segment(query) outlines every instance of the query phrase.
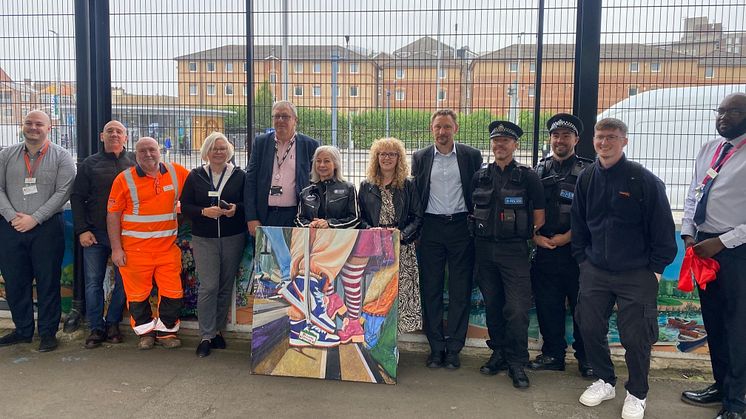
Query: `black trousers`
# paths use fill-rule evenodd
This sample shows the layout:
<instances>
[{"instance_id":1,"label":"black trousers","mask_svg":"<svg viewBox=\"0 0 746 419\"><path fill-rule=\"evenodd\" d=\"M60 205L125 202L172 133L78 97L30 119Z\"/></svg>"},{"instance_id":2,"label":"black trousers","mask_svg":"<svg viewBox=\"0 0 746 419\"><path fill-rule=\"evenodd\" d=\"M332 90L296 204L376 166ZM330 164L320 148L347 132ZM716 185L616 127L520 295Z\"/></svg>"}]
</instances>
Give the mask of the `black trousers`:
<instances>
[{"instance_id":1,"label":"black trousers","mask_svg":"<svg viewBox=\"0 0 746 419\"><path fill-rule=\"evenodd\" d=\"M501 351L506 361L511 365L522 365L529 362L528 339L529 314L531 295L530 267L527 241L497 243L493 241L477 239L475 244L476 264L476 278L485 303L486 322L490 339L490 349Z\"/></svg>"},{"instance_id":2,"label":"black trousers","mask_svg":"<svg viewBox=\"0 0 746 419\"><path fill-rule=\"evenodd\" d=\"M744 397L746 388L746 244L732 249L724 249L714 257L721 264L716 280L707 284L705 290L699 289L701 308L705 327L708 334L707 338L715 382L724 392L723 408L737 412L744 412L746 408ZM720 235L701 233L696 236L698 241Z\"/></svg>"},{"instance_id":3,"label":"black trousers","mask_svg":"<svg viewBox=\"0 0 746 419\"><path fill-rule=\"evenodd\" d=\"M585 261L580 266L580 287L576 312L576 320L582 333L587 359L597 377L613 385L617 383L607 338L610 317L615 303L617 304L617 326L621 343L626 350L625 359L629 373L629 378L624 387L634 396L641 399L646 398L649 389L648 378L652 345L658 340L657 305L658 282L654 273L647 268L643 268L620 272L612 272L600 269Z\"/></svg>"},{"instance_id":4,"label":"black trousers","mask_svg":"<svg viewBox=\"0 0 746 419\"><path fill-rule=\"evenodd\" d=\"M579 285L579 268L571 253L570 244L554 249L548 249L538 248L531 265L531 280L540 332L543 339L542 354L564 360L567 343L565 339L567 307L569 306L570 313L574 320L575 309L577 304ZM573 330L575 357L581 361L585 361L585 351L581 334L577 323L573 320Z\"/></svg>"},{"instance_id":5,"label":"black trousers","mask_svg":"<svg viewBox=\"0 0 746 419\"><path fill-rule=\"evenodd\" d=\"M465 217L451 221L425 215L423 222L420 243L418 247L419 257L420 287L422 291L423 327L432 351L436 352L447 351L457 353L462 349L465 343L471 305L472 281L474 265L474 246L469 234ZM446 263L448 267L448 307L447 328L443 327L445 273Z\"/></svg>"},{"instance_id":6,"label":"black trousers","mask_svg":"<svg viewBox=\"0 0 746 419\"><path fill-rule=\"evenodd\" d=\"M297 207L269 207L268 210L266 223L262 224L268 226L290 227L294 227L295 223L294 221L297 214Z\"/></svg>"},{"instance_id":7,"label":"black trousers","mask_svg":"<svg viewBox=\"0 0 746 419\"><path fill-rule=\"evenodd\" d=\"M16 231L8 222L0 217L0 242L2 246L0 253L0 270L5 281L6 297L17 333L24 337L32 337L34 333L33 283L36 279L36 285L38 312L38 330L41 337L55 336L61 317L61 299L60 288L62 263L65 249L64 236L64 223L62 214L58 213L28 232L22 233Z\"/></svg>"}]
</instances>

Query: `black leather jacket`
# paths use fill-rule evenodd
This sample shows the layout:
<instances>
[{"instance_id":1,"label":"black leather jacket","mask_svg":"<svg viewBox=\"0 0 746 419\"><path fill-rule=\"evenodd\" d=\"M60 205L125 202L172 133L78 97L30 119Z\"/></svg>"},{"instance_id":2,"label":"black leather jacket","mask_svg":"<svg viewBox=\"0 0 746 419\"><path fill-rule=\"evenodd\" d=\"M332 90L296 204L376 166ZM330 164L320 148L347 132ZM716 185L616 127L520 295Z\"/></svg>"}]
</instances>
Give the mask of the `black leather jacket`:
<instances>
[{"instance_id":1,"label":"black leather jacket","mask_svg":"<svg viewBox=\"0 0 746 419\"><path fill-rule=\"evenodd\" d=\"M316 218L325 219L328 223L330 228L355 228L359 223L359 212L355 188L351 183L343 181L327 180L311 184L301 191L299 200L297 216L295 222L297 226L306 227Z\"/></svg>"},{"instance_id":2,"label":"black leather jacket","mask_svg":"<svg viewBox=\"0 0 746 419\"><path fill-rule=\"evenodd\" d=\"M400 241L404 244L410 243L418 238L422 222L423 215L419 196L414 181L410 179L406 179L402 189L396 188L392 189L397 227L400 231ZM365 180L360 184L358 201L360 208L361 228L379 227L380 212L382 203L381 192L378 186Z\"/></svg>"}]
</instances>

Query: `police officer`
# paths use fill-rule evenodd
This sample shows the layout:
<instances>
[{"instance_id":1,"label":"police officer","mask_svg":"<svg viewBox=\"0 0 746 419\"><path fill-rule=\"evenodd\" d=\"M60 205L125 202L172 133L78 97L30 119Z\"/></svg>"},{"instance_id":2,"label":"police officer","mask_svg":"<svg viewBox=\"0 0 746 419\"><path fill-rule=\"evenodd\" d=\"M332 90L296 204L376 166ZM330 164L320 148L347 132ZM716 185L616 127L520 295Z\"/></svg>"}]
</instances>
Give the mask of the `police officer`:
<instances>
[{"instance_id":1,"label":"police officer","mask_svg":"<svg viewBox=\"0 0 746 419\"><path fill-rule=\"evenodd\" d=\"M529 360L527 345L531 291L527 242L544 223L544 194L538 175L529 167L518 164L512 157L518 146L518 139L523 133L520 127L508 121L494 121L489 126L492 151L496 161L477 171L472 180L474 211L469 223L475 239L476 278L484 299L487 326L490 339L487 343L493 351L492 357L479 369L483 374L492 375L506 368L515 388L528 388L529 380L524 371L524 366Z\"/></svg>"},{"instance_id":2,"label":"police officer","mask_svg":"<svg viewBox=\"0 0 746 419\"><path fill-rule=\"evenodd\" d=\"M543 338L542 353L527 366L534 370L547 370L564 371L566 342L565 335L566 301L567 301L572 315L577 302L579 269L571 250L570 212L577 178L584 168L593 161L576 156L574 150L584 127L580 119L570 114L560 113L555 115L546 122L550 137L551 155L542 159L535 168L544 188L546 215L546 222L533 239L536 249L531 267L531 279L540 331ZM575 356L579 362L579 369L583 377L591 377L594 373L586 360L582 339L578 326L574 322L573 331Z\"/></svg>"}]
</instances>

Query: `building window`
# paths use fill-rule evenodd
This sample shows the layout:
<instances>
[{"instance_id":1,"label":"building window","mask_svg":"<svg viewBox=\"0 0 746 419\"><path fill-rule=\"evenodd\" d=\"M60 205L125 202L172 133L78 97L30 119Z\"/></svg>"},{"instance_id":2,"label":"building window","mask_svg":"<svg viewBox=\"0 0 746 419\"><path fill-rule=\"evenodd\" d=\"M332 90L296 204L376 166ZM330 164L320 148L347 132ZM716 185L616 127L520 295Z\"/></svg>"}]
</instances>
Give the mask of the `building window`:
<instances>
[{"instance_id":1,"label":"building window","mask_svg":"<svg viewBox=\"0 0 746 419\"><path fill-rule=\"evenodd\" d=\"M360 69L359 67L359 63L350 63L349 66L349 73L351 74L355 74L359 73Z\"/></svg>"},{"instance_id":2,"label":"building window","mask_svg":"<svg viewBox=\"0 0 746 419\"><path fill-rule=\"evenodd\" d=\"M270 73L269 77L269 81L271 84L275 84L277 81L277 74L275 73Z\"/></svg>"},{"instance_id":3,"label":"building window","mask_svg":"<svg viewBox=\"0 0 746 419\"><path fill-rule=\"evenodd\" d=\"M189 87L189 95L192 96L197 96L198 94L198 85L196 84L190 84Z\"/></svg>"},{"instance_id":4,"label":"building window","mask_svg":"<svg viewBox=\"0 0 746 419\"><path fill-rule=\"evenodd\" d=\"M189 62L188 65L188 71L191 72L197 72L197 62Z\"/></svg>"},{"instance_id":5,"label":"building window","mask_svg":"<svg viewBox=\"0 0 746 419\"><path fill-rule=\"evenodd\" d=\"M630 62L629 65L629 72L635 73L639 72L639 62Z\"/></svg>"},{"instance_id":6,"label":"building window","mask_svg":"<svg viewBox=\"0 0 746 419\"><path fill-rule=\"evenodd\" d=\"M303 63L304 62L295 62L293 66L294 70L294 73L298 74L299 73L303 73L304 68Z\"/></svg>"},{"instance_id":7,"label":"building window","mask_svg":"<svg viewBox=\"0 0 746 419\"><path fill-rule=\"evenodd\" d=\"M224 87L224 94L227 96L233 96L234 92L234 88L232 83L226 83Z\"/></svg>"},{"instance_id":8,"label":"building window","mask_svg":"<svg viewBox=\"0 0 746 419\"><path fill-rule=\"evenodd\" d=\"M535 72L536 70L536 63L535 61L531 61L529 67L529 72Z\"/></svg>"},{"instance_id":9,"label":"building window","mask_svg":"<svg viewBox=\"0 0 746 419\"><path fill-rule=\"evenodd\" d=\"M397 79L404 79L405 77L405 69L401 68L397 68L396 70L395 77Z\"/></svg>"},{"instance_id":10,"label":"building window","mask_svg":"<svg viewBox=\"0 0 746 419\"><path fill-rule=\"evenodd\" d=\"M352 97L358 97L358 86L350 86L349 91L349 96Z\"/></svg>"},{"instance_id":11,"label":"building window","mask_svg":"<svg viewBox=\"0 0 746 419\"><path fill-rule=\"evenodd\" d=\"M6 104L10 104L13 102L12 99L12 92L8 91L3 91L5 92L0 92L0 103Z\"/></svg>"},{"instance_id":12,"label":"building window","mask_svg":"<svg viewBox=\"0 0 746 419\"><path fill-rule=\"evenodd\" d=\"M438 71L438 78L441 79L445 79L447 75L446 69L442 68L441 67Z\"/></svg>"},{"instance_id":13,"label":"building window","mask_svg":"<svg viewBox=\"0 0 746 419\"><path fill-rule=\"evenodd\" d=\"M650 68L651 72L656 73L661 71L661 66L660 62L651 62L650 64Z\"/></svg>"},{"instance_id":14,"label":"building window","mask_svg":"<svg viewBox=\"0 0 746 419\"><path fill-rule=\"evenodd\" d=\"M215 84L210 84L206 85L206 92L208 96L215 96L216 94L216 88Z\"/></svg>"},{"instance_id":15,"label":"building window","mask_svg":"<svg viewBox=\"0 0 746 419\"><path fill-rule=\"evenodd\" d=\"M297 97L303 96L303 86L301 85L299 86L295 86L294 89L294 96L299 96Z\"/></svg>"},{"instance_id":16,"label":"building window","mask_svg":"<svg viewBox=\"0 0 746 419\"><path fill-rule=\"evenodd\" d=\"M528 97L534 97L535 95L535 86L528 86Z\"/></svg>"},{"instance_id":17,"label":"building window","mask_svg":"<svg viewBox=\"0 0 746 419\"><path fill-rule=\"evenodd\" d=\"M13 108L11 107L9 107L5 109L5 116L8 118L12 118L13 116Z\"/></svg>"},{"instance_id":18,"label":"building window","mask_svg":"<svg viewBox=\"0 0 746 419\"><path fill-rule=\"evenodd\" d=\"M715 72L714 67L705 67L705 78L714 78L715 76Z\"/></svg>"},{"instance_id":19,"label":"building window","mask_svg":"<svg viewBox=\"0 0 746 419\"><path fill-rule=\"evenodd\" d=\"M316 62L316 63L313 64L313 72L316 73L321 73L321 63Z\"/></svg>"},{"instance_id":20,"label":"building window","mask_svg":"<svg viewBox=\"0 0 746 419\"><path fill-rule=\"evenodd\" d=\"M321 86L317 85L313 86L313 96L316 97L320 97L321 95Z\"/></svg>"},{"instance_id":21,"label":"building window","mask_svg":"<svg viewBox=\"0 0 746 419\"><path fill-rule=\"evenodd\" d=\"M213 61L209 61L211 62L207 62L206 66L207 72L215 72L216 70L216 63Z\"/></svg>"},{"instance_id":22,"label":"building window","mask_svg":"<svg viewBox=\"0 0 746 419\"><path fill-rule=\"evenodd\" d=\"M233 62L225 62L225 72L230 73L232 73L234 70L234 66Z\"/></svg>"},{"instance_id":23,"label":"building window","mask_svg":"<svg viewBox=\"0 0 746 419\"><path fill-rule=\"evenodd\" d=\"M437 99L439 101L444 101L446 98L446 91L442 89L441 88L438 92Z\"/></svg>"},{"instance_id":24,"label":"building window","mask_svg":"<svg viewBox=\"0 0 746 419\"><path fill-rule=\"evenodd\" d=\"M638 94L638 87L636 86L630 86L628 89L628 96L634 96Z\"/></svg>"},{"instance_id":25,"label":"building window","mask_svg":"<svg viewBox=\"0 0 746 419\"><path fill-rule=\"evenodd\" d=\"M519 64L518 62L510 62L509 65L508 71L512 73L514 73L518 72Z\"/></svg>"},{"instance_id":26,"label":"building window","mask_svg":"<svg viewBox=\"0 0 746 419\"><path fill-rule=\"evenodd\" d=\"M405 99L405 91L401 89L397 89L395 92L395 100L400 101L406 100Z\"/></svg>"}]
</instances>

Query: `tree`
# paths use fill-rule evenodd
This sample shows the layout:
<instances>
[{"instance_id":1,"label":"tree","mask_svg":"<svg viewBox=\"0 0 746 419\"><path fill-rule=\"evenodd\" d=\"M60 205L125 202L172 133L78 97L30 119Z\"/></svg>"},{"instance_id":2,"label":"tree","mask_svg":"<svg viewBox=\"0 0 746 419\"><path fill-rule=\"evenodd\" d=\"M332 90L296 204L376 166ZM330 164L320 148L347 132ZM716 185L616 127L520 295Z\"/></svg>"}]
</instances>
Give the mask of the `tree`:
<instances>
[{"instance_id":1,"label":"tree","mask_svg":"<svg viewBox=\"0 0 746 419\"><path fill-rule=\"evenodd\" d=\"M254 124L255 132L264 132L265 129L272 126L271 115L271 109L274 102L274 98L269 83L266 79L256 92L254 102Z\"/></svg>"}]
</instances>

